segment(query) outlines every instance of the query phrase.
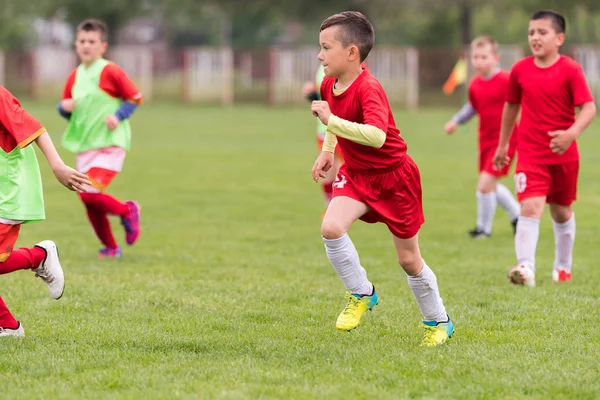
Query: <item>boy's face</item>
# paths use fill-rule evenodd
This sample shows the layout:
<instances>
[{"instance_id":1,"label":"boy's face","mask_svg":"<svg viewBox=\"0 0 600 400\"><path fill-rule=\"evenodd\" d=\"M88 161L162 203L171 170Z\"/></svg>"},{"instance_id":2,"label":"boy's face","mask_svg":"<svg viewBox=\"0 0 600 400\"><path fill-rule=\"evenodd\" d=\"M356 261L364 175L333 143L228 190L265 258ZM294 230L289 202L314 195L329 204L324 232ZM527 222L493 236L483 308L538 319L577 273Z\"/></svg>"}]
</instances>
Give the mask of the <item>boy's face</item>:
<instances>
[{"instance_id":1,"label":"boy's face","mask_svg":"<svg viewBox=\"0 0 600 400\"><path fill-rule=\"evenodd\" d=\"M324 67L325 75L332 77L333 76L339 76L344 73L350 61L353 61L356 56L357 50L356 46L350 45L347 47L343 47L342 43L336 38L339 37L339 26L332 26L320 32L319 36L320 50L318 57Z\"/></svg>"},{"instance_id":2,"label":"boy's face","mask_svg":"<svg viewBox=\"0 0 600 400\"><path fill-rule=\"evenodd\" d=\"M101 58L105 52L108 44L102 40L102 33L98 31L82 31L77 32L75 45L77 54L83 64L89 63Z\"/></svg>"},{"instance_id":3,"label":"boy's face","mask_svg":"<svg viewBox=\"0 0 600 400\"><path fill-rule=\"evenodd\" d=\"M537 58L543 58L557 53L559 47L564 43L565 33L557 33L550 19L539 19L529 21L528 40L532 54Z\"/></svg>"},{"instance_id":4,"label":"boy's face","mask_svg":"<svg viewBox=\"0 0 600 400\"><path fill-rule=\"evenodd\" d=\"M483 76L487 76L493 73L497 66L499 61L499 56L494 50L492 44L486 44L471 48L471 61L472 65L478 74Z\"/></svg>"}]
</instances>

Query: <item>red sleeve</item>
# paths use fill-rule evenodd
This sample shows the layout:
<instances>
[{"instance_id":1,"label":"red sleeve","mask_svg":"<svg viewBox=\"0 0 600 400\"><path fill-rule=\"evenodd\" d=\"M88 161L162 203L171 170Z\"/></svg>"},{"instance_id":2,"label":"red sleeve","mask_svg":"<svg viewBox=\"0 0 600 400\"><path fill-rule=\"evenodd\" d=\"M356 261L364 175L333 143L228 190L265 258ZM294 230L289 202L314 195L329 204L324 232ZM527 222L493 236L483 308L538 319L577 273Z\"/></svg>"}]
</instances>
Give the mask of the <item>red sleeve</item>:
<instances>
[{"instance_id":1,"label":"red sleeve","mask_svg":"<svg viewBox=\"0 0 600 400\"><path fill-rule=\"evenodd\" d=\"M571 92L575 106L579 106L589 102L593 102L594 101L593 97L582 68L579 64L576 64L573 72L568 74Z\"/></svg>"},{"instance_id":2,"label":"red sleeve","mask_svg":"<svg viewBox=\"0 0 600 400\"><path fill-rule=\"evenodd\" d=\"M72 90L75 80L76 73L76 69L72 71L68 77L64 87L63 92L62 99L71 99L72 97Z\"/></svg>"},{"instance_id":3,"label":"red sleeve","mask_svg":"<svg viewBox=\"0 0 600 400\"><path fill-rule=\"evenodd\" d=\"M506 102L510 104L520 104L521 102L522 90L521 86L519 82L519 64L515 64L513 68L510 73L508 88L506 99Z\"/></svg>"},{"instance_id":4,"label":"red sleeve","mask_svg":"<svg viewBox=\"0 0 600 400\"><path fill-rule=\"evenodd\" d=\"M121 99L139 104L142 104L142 95L140 91L130 79L122 68L112 62L111 64L107 65L103 71L101 77L100 87L113 96Z\"/></svg>"},{"instance_id":5,"label":"red sleeve","mask_svg":"<svg viewBox=\"0 0 600 400\"><path fill-rule=\"evenodd\" d=\"M383 89L380 84L370 84L372 85L367 85L363 88L360 103L362 109L363 119L363 123L369 125L376 127L387 133L389 122L389 108L387 98Z\"/></svg>"},{"instance_id":6,"label":"red sleeve","mask_svg":"<svg viewBox=\"0 0 600 400\"><path fill-rule=\"evenodd\" d=\"M24 148L46 131L39 121L34 118L22 108L19 102L9 91L0 86L0 122L5 127L7 132L14 138L20 148Z\"/></svg>"}]
</instances>

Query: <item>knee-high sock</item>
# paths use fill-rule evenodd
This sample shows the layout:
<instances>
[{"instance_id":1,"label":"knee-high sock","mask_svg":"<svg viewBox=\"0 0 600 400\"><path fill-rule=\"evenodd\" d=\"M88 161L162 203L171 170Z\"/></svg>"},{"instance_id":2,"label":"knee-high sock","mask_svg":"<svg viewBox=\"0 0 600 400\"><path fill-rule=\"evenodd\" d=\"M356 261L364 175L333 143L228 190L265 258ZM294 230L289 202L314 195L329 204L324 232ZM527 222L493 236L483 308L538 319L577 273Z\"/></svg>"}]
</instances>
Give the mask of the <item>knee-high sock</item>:
<instances>
[{"instance_id":1,"label":"knee-high sock","mask_svg":"<svg viewBox=\"0 0 600 400\"><path fill-rule=\"evenodd\" d=\"M535 256L537 244L539 236L539 230L540 220L519 215L515 237L515 248L518 265L526 264L535 270Z\"/></svg>"},{"instance_id":2,"label":"knee-high sock","mask_svg":"<svg viewBox=\"0 0 600 400\"><path fill-rule=\"evenodd\" d=\"M18 325L18 323L9 310L2 298L0 296L0 327L3 328L15 329Z\"/></svg>"},{"instance_id":3,"label":"knee-high sock","mask_svg":"<svg viewBox=\"0 0 600 400\"><path fill-rule=\"evenodd\" d=\"M355 247L347 234L337 239L323 239L327 255L332 265L341 279L348 291L353 294L368 295L372 294L373 290L373 286L369 281L365 270L362 266L357 252Z\"/></svg>"},{"instance_id":4,"label":"knee-high sock","mask_svg":"<svg viewBox=\"0 0 600 400\"><path fill-rule=\"evenodd\" d=\"M511 221L515 220L519 216L520 212L520 206L518 202L509 189L503 184L497 183L496 186L496 195L498 204L503 208L509 217Z\"/></svg>"},{"instance_id":5,"label":"knee-high sock","mask_svg":"<svg viewBox=\"0 0 600 400\"><path fill-rule=\"evenodd\" d=\"M33 247L31 248L21 248L15 249L5 261L0 263L0 274L5 274L20 270L37 268L42 262L46 256L45 250L39 247Z\"/></svg>"},{"instance_id":6,"label":"knee-high sock","mask_svg":"<svg viewBox=\"0 0 600 400\"><path fill-rule=\"evenodd\" d=\"M482 230L487 234L491 234L493 221L496 209L497 201L495 192L486 193L482 193L478 191L477 194L478 205L477 212L477 227Z\"/></svg>"},{"instance_id":7,"label":"knee-high sock","mask_svg":"<svg viewBox=\"0 0 600 400\"><path fill-rule=\"evenodd\" d=\"M423 260L423 269L417 276L408 276L408 283L416 300L424 320L442 322L447 321L448 317L442 300L440 296L436 277L433 271L429 267Z\"/></svg>"},{"instance_id":8,"label":"knee-high sock","mask_svg":"<svg viewBox=\"0 0 600 400\"><path fill-rule=\"evenodd\" d=\"M554 269L563 269L570 272L572 267L572 256L576 231L575 216L573 213L571 218L567 221L563 223L558 223L554 221L553 222L555 238L555 254Z\"/></svg>"}]
</instances>

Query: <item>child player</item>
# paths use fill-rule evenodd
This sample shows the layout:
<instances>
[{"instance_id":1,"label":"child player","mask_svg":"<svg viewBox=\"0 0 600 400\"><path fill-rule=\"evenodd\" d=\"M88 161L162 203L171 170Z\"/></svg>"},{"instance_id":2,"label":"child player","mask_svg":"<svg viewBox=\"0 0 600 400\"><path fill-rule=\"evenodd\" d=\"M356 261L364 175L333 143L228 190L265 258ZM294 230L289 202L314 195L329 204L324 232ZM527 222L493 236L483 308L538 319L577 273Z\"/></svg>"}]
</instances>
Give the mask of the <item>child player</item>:
<instances>
[{"instance_id":1,"label":"child player","mask_svg":"<svg viewBox=\"0 0 600 400\"><path fill-rule=\"evenodd\" d=\"M575 200L579 165L579 156L576 139L590 123L596 114L596 107L581 66L572 59L559 54L559 48L564 43L566 26L564 17L554 11L540 11L533 14L529 23L528 39L532 55L517 62L511 71L509 88L502 118L501 138L493 160L497 168L502 170L508 162L509 143L517 115L521 111L517 149L518 157L515 178L516 189L521 208L515 239L517 265L508 272L511 283L529 286L535 286L535 257L540 222L546 203L550 203L550 213L553 221L555 240L555 257L552 276L554 281L571 281L572 254L575 236L575 219L571 203ZM579 108L580 112L576 117L575 108Z\"/></svg>"},{"instance_id":2,"label":"child player","mask_svg":"<svg viewBox=\"0 0 600 400\"><path fill-rule=\"evenodd\" d=\"M322 188L324 193L326 205L328 205L331 199L333 190L332 185L340 166L343 162L343 159L339 151L335 151L334 166L326 173L326 177L322 181ZM303 87L302 92L305 97L310 101L320 100L320 90L321 84L325 75L323 66L319 65L314 82L306 82ZM321 150L326 132L327 128L317 117L317 143L319 151Z\"/></svg>"},{"instance_id":3,"label":"child player","mask_svg":"<svg viewBox=\"0 0 600 400\"><path fill-rule=\"evenodd\" d=\"M115 64L104 59L103 55L107 48L107 28L103 22L95 19L84 20L77 28L75 47L81 63L68 77L63 94L63 98L58 107L60 114L69 120L63 140L63 146L68 150L77 154L77 169L87 174L93 185L87 192L79 194L85 206L89 220L97 236L104 247L99 252L99 257L121 257L121 250L113 235L108 215L116 215L120 217L126 233L126 243L130 245L135 243L140 233L140 208L137 202L133 201L122 202L104 192L116 175L121 171L126 154L130 147L131 135L130 125L128 120L142 100L142 95L123 70Z\"/></svg>"},{"instance_id":4,"label":"child player","mask_svg":"<svg viewBox=\"0 0 600 400\"><path fill-rule=\"evenodd\" d=\"M422 346L434 346L442 344L452 335L454 328L440 296L435 275L421 257L418 242L418 232L423 222L420 175L416 164L406 153L406 145L397 128L385 93L378 81L361 65L374 45L374 31L369 21L360 12L344 12L327 18L321 25L319 39L321 49L318 56L326 74L321 87L322 101L313 101L311 111L328 127L323 148L312 169L313 179L317 182L333 166L336 141L342 150L345 160L333 185L333 196L322 222L321 232L329 260L347 289L347 304L337 319L336 329L348 331L357 327L363 314L378 303L378 296L361 263L357 252L347 233L352 224L359 218L369 223L384 222L392 234L399 262L408 276L408 282L423 316L425 332Z\"/></svg>"},{"instance_id":5,"label":"child player","mask_svg":"<svg viewBox=\"0 0 600 400\"><path fill-rule=\"evenodd\" d=\"M463 107L445 126L446 133L452 134L459 124L463 124L469 121L475 114L479 114L479 180L477 188L477 222L475 228L468 232L472 238L488 238L491 234L497 203L505 210L515 229L520 209L519 204L507 187L496 181L509 173L510 163L497 172L493 167L493 156L498 144L503 106L508 88L509 72L501 70L498 65L499 61L498 46L495 40L489 36L482 36L473 40L471 47L471 62L478 75L471 82L468 89L469 101ZM515 150L517 135L511 137L508 154L512 161Z\"/></svg>"},{"instance_id":6,"label":"child player","mask_svg":"<svg viewBox=\"0 0 600 400\"><path fill-rule=\"evenodd\" d=\"M86 176L66 166L58 155L49 135L41 124L24 110L17 99L6 88L0 87L0 274L5 274L20 270L30 270L45 282L53 298L58 299L62 296L65 284L56 244L50 240L45 240L29 248L14 248L20 229L21 224L45 219L41 177L35 152L30 143L35 142L42 151L58 181L71 190L83 191L90 182ZM0 336L10 336L19 337L24 335L24 328L13 316L0 296Z\"/></svg>"}]
</instances>

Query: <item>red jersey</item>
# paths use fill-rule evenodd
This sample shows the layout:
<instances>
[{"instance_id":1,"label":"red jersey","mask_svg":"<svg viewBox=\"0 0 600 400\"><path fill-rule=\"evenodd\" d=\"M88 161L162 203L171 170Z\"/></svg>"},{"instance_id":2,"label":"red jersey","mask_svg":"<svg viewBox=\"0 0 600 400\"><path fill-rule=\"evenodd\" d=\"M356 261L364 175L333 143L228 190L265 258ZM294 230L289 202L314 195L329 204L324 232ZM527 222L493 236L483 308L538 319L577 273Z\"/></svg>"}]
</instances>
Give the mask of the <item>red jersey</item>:
<instances>
[{"instance_id":1,"label":"red jersey","mask_svg":"<svg viewBox=\"0 0 600 400\"><path fill-rule=\"evenodd\" d=\"M479 116L479 149L482 151L498 147L501 125L502 115L506 97L508 91L510 72L502 70L489 79L485 79L478 75L474 77L469 86L468 94L470 103ZM511 142L515 142L517 137L514 131Z\"/></svg>"},{"instance_id":2,"label":"red jersey","mask_svg":"<svg viewBox=\"0 0 600 400\"><path fill-rule=\"evenodd\" d=\"M9 153L17 147L24 148L46 131L39 121L34 118L22 108L18 100L6 89L0 86L0 147L5 153Z\"/></svg>"},{"instance_id":3,"label":"red jersey","mask_svg":"<svg viewBox=\"0 0 600 400\"><path fill-rule=\"evenodd\" d=\"M565 163L579 160L579 154L576 142L571 145L563 155L553 154L549 146L551 139L547 132L559 130L565 130L571 127L575 121L575 107L594 100L581 67L577 62L570 58L561 55L558 61L550 67L542 68L536 66L532 56L524 58L514 65L510 77L509 89L506 100L509 104L521 104L521 118L519 126L519 139L517 149L519 156L519 162L533 164L552 164Z\"/></svg>"},{"instance_id":4,"label":"red jersey","mask_svg":"<svg viewBox=\"0 0 600 400\"><path fill-rule=\"evenodd\" d=\"M142 99L142 94L120 66L110 62L103 70L100 76L100 80L98 84L101 89L112 97L136 103L141 103ZM72 93L71 93L75 80L77 69L74 69L67 79L63 93L63 99L68 99L72 98Z\"/></svg>"},{"instance_id":5,"label":"red jersey","mask_svg":"<svg viewBox=\"0 0 600 400\"><path fill-rule=\"evenodd\" d=\"M372 76L368 70L364 70L357 79L342 93L338 95L333 95L333 88L336 81L335 77L325 77L321 85L321 98L328 102L331 112L338 117L352 122L374 126L386 132L386 140L381 148L370 147L339 137L337 142L343 154L345 167L350 170L370 171L377 170L383 171L393 169L401 164L405 156L407 147L395 123L385 92L376 78Z\"/></svg>"}]
</instances>

